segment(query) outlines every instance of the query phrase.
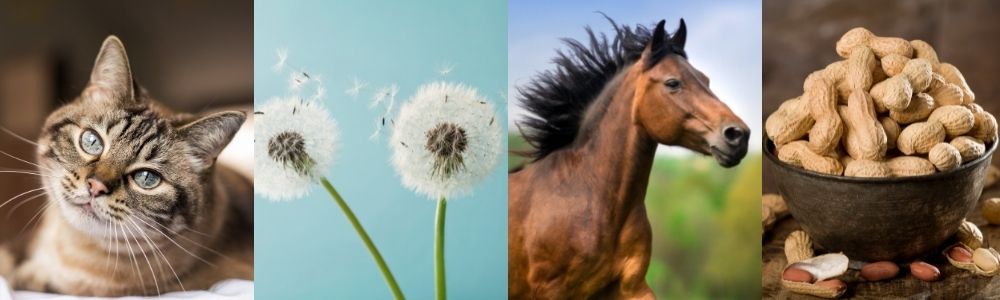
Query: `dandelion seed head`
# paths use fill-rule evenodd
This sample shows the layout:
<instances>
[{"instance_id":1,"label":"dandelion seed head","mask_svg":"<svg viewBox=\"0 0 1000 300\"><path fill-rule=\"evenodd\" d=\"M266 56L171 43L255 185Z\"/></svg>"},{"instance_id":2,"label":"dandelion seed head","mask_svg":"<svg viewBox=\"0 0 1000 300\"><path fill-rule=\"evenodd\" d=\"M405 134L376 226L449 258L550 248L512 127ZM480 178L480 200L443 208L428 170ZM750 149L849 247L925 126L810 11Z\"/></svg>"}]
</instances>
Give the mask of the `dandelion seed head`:
<instances>
[{"instance_id":1,"label":"dandelion seed head","mask_svg":"<svg viewBox=\"0 0 1000 300\"><path fill-rule=\"evenodd\" d=\"M474 185L484 180L496 165L501 149L502 134L499 125L489 121L497 116L494 107L473 88L460 84L436 82L421 86L414 96L408 100L400 107L398 117L393 122L390 144L393 150L392 164L401 177L403 185L430 198L459 196L469 193Z\"/></svg>"},{"instance_id":2,"label":"dandelion seed head","mask_svg":"<svg viewBox=\"0 0 1000 300\"><path fill-rule=\"evenodd\" d=\"M333 161L338 136L337 125L320 103L312 101L304 101L294 97L272 99L256 111L254 162L255 171L254 182L254 192L276 201L289 200L301 197L308 193L309 188L322 173L329 168Z\"/></svg>"}]
</instances>

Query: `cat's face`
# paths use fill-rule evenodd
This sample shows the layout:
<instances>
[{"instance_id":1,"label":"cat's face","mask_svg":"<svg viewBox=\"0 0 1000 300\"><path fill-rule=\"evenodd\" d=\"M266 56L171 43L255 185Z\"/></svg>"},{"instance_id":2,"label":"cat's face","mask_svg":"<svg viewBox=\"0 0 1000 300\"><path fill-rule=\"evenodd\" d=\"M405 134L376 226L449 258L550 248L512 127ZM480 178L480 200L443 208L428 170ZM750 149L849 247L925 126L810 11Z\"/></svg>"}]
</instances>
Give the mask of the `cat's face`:
<instances>
[{"instance_id":1,"label":"cat's face","mask_svg":"<svg viewBox=\"0 0 1000 300\"><path fill-rule=\"evenodd\" d=\"M194 227L211 205L210 189L211 167L217 155L230 140L246 118L242 112L218 113L184 124L158 109L135 87L124 48L119 40L113 36L105 40L94 66L89 84L78 98L58 109L48 117L39 140L38 159L45 187L49 195L50 205L56 206L69 224L83 232L105 238L143 231L170 235L186 227Z\"/></svg>"}]
</instances>

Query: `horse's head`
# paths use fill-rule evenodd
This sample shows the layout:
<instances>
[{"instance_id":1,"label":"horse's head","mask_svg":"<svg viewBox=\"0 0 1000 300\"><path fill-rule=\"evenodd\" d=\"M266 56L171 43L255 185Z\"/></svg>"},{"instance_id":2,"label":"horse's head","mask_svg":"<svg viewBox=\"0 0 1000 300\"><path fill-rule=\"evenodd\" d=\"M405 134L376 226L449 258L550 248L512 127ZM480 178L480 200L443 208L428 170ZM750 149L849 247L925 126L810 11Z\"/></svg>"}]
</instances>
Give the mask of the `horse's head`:
<instances>
[{"instance_id":1,"label":"horse's head","mask_svg":"<svg viewBox=\"0 0 1000 300\"><path fill-rule=\"evenodd\" d=\"M664 20L658 23L640 57L632 67L635 90L633 104L632 119L639 125L656 141L661 144L681 146L706 155L711 155L724 167L735 166L746 155L750 131L746 124L730 110L728 106L719 100L709 88L709 78L689 64L683 49L686 37L686 27L682 18L678 30L671 36L664 31Z\"/></svg>"}]
</instances>

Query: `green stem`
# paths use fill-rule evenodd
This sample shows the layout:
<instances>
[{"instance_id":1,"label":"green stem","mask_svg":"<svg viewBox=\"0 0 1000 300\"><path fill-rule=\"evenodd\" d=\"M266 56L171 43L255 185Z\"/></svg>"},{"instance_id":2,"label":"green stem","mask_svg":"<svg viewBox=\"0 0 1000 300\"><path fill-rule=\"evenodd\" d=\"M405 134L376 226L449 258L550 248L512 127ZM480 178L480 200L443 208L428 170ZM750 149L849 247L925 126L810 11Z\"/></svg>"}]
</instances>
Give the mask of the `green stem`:
<instances>
[{"instance_id":1,"label":"green stem","mask_svg":"<svg viewBox=\"0 0 1000 300\"><path fill-rule=\"evenodd\" d=\"M380 270L395 299L401 300L405 298L394 277L380 253L360 223L355 215L341 196L325 177L321 177L320 182L340 207L372 255Z\"/></svg>"},{"instance_id":2,"label":"green stem","mask_svg":"<svg viewBox=\"0 0 1000 300\"><path fill-rule=\"evenodd\" d=\"M445 300L447 297L445 274L444 240L445 234L445 229L446 199L442 197L438 200L438 204L435 219L435 244L434 248L435 256L435 269L436 291L436 300Z\"/></svg>"}]
</instances>

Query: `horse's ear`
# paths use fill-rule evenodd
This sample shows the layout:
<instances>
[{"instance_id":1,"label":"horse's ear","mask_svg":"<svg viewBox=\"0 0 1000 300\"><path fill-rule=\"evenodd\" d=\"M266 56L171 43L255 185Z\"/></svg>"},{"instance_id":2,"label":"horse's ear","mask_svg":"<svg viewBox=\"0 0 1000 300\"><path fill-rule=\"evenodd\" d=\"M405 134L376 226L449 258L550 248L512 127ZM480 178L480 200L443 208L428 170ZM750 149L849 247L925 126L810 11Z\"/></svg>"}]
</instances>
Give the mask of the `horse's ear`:
<instances>
[{"instance_id":1,"label":"horse's ear","mask_svg":"<svg viewBox=\"0 0 1000 300\"><path fill-rule=\"evenodd\" d=\"M686 27L685 22L683 18L680 19L680 24L677 30L670 38L670 43L675 46L679 49L683 50L686 40Z\"/></svg>"},{"instance_id":2,"label":"horse's ear","mask_svg":"<svg viewBox=\"0 0 1000 300\"><path fill-rule=\"evenodd\" d=\"M665 24L665 20L660 20L657 24L652 34L652 38L648 46L648 50L653 51L662 47L664 41L666 37L667 39L666 33L664 28Z\"/></svg>"}]
</instances>

